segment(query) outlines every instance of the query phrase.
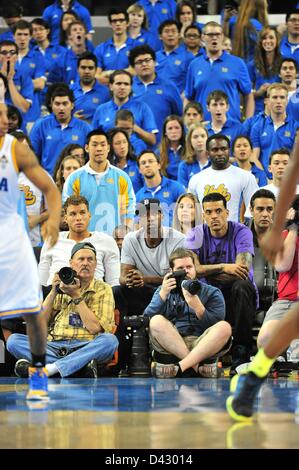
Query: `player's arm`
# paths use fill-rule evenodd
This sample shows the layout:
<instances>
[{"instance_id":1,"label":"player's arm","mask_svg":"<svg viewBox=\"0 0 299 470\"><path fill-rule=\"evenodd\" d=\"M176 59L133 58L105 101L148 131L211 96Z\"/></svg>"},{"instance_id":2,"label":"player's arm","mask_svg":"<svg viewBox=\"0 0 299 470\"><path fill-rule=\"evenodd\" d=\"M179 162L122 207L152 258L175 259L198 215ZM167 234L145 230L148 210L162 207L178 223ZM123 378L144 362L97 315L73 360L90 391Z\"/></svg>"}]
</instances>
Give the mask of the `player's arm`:
<instances>
[{"instance_id":1,"label":"player's arm","mask_svg":"<svg viewBox=\"0 0 299 470\"><path fill-rule=\"evenodd\" d=\"M61 214L61 196L59 190L44 169L40 166L36 157L32 151L26 146L16 140L15 146L16 164L20 171L23 171L33 184L37 186L43 193L46 199L49 213L48 220L42 225L42 237L48 242L49 246L54 246L57 240L59 231L59 226Z\"/></svg>"},{"instance_id":2,"label":"player's arm","mask_svg":"<svg viewBox=\"0 0 299 470\"><path fill-rule=\"evenodd\" d=\"M274 218L272 227L261 240L261 246L266 257L273 264L275 264L275 259L277 254L283 255L284 247L284 241L282 234L285 224L287 212L295 196L296 187L299 177L299 141L298 139L292 157L286 169L282 182L274 214Z\"/></svg>"}]
</instances>

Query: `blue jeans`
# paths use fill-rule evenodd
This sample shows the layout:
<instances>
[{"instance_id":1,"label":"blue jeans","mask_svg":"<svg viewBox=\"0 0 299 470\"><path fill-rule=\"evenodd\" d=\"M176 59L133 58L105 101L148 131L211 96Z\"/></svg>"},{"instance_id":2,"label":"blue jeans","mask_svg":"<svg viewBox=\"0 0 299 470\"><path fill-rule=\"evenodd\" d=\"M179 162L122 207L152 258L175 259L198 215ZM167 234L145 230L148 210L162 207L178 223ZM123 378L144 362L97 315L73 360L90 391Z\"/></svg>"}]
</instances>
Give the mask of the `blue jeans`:
<instances>
[{"instance_id":1,"label":"blue jeans","mask_svg":"<svg viewBox=\"0 0 299 470\"><path fill-rule=\"evenodd\" d=\"M118 346L118 341L115 335L108 333L101 333L94 339L89 341L73 340L63 340L47 342L46 353L46 363L54 363L59 371L61 377L66 377L71 375L82 368L89 362L94 359L104 363L109 361L112 357ZM28 336L16 333L9 336L7 343L7 350L18 359L23 358L31 362L31 353ZM66 354L62 357L61 353L62 351Z\"/></svg>"}]
</instances>

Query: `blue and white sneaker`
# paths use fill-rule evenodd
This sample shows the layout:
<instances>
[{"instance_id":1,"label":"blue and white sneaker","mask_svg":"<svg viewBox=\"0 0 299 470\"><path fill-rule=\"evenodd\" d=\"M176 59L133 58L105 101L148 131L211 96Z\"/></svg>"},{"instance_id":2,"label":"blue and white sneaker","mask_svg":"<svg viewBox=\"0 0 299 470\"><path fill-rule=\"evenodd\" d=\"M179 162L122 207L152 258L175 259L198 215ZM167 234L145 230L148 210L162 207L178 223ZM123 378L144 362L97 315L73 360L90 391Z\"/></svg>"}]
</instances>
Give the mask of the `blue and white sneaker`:
<instances>
[{"instance_id":1,"label":"blue and white sneaker","mask_svg":"<svg viewBox=\"0 0 299 470\"><path fill-rule=\"evenodd\" d=\"M26 396L26 400L45 400L43 401L49 400L48 391L48 375L47 371L45 367L41 368L42 367L29 367L29 390Z\"/></svg>"}]
</instances>

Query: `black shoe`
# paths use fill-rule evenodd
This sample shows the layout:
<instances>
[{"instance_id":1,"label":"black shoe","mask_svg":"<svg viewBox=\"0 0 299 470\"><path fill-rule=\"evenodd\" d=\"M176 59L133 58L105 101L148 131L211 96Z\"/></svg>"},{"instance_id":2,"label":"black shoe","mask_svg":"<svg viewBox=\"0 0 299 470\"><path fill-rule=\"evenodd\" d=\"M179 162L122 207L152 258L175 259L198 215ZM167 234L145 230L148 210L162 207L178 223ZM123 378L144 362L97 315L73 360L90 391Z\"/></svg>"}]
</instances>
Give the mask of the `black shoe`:
<instances>
[{"instance_id":1,"label":"black shoe","mask_svg":"<svg viewBox=\"0 0 299 470\"><path fill-rule=\"evenodd\" d=\"M260 378L256 376L253 372L249 372L242 375L235 376L232 380L230 386L231 395L228 398L226 402L226 407L229 414L234 420L239 421L249 421L253 414L253 408L255 399L262 384L265 378Z\"/></svg>"},{"instance_id":2,"label":"black shoe","mask_svg":"<svg viewBox=\"0 0 299 470\"><path fill-rule=\"evenodd\" d=\"M98 377L97 372L97 365L96 360L91 360L87 365L82 368L80 372L80 376L84 378L96 378Z\"/></svg>"},{"instance_id":3,"label":"black shoe","mask_svg":"<svg viewBox=\"0 0 299 470\"><path fill-rule=\"evenodd\" d=\"M25 359L19 359L16 363L14 369L15 374L19 377L24 378L28 378L29 374L29 368L31 365L29 361Z\"/></svg>"}]
</instances>

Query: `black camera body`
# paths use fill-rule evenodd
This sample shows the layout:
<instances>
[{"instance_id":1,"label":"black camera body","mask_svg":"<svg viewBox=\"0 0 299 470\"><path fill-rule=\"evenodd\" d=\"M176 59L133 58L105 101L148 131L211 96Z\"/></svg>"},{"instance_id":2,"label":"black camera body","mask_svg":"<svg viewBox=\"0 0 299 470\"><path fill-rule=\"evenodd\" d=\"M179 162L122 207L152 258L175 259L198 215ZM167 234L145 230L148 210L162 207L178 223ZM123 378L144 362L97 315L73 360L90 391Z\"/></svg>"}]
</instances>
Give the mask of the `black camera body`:
<instances>
[{"instance_id":1,"label":"black camera body","mask_svg":"<svg viewBox=\"0 0 299 470\"><path fill-rule=\"evenodd\" d=\"M69 267L63 267L59 270L58 275L62 283L66 285L70 285L75 283L75 279L77 276L77 272L71 268ZM57 293L62 294L64 294L63 293L57 284L56 289Z\"/></svg>"},{"instance_id":2,"label":"black camera body","mask_svg":"<svg viewBox=\"0 0 299 470\"><path fill-rule=\"evenodd\" d=\"M293 208L295 211L295 215L293 219L291 219L287 220L286 225L287 230L291 225L296 224L298 229L298 235L299 233L299 195L296 195L292 203L291 208Z\"/></svg>"},{"instance_id":3,"label":"black camera body","mask_svg":"<svg viewBox=\"0 0 299 470\"><path fill-rule=\"evenodd\" d=\"M175 290L180 293L181 293L181 284L184 279L186 279L186 273L184 269L180 270L178 270L173 272L171 277L176 279L176 288Z\"/></svg>"}]
</instances>

